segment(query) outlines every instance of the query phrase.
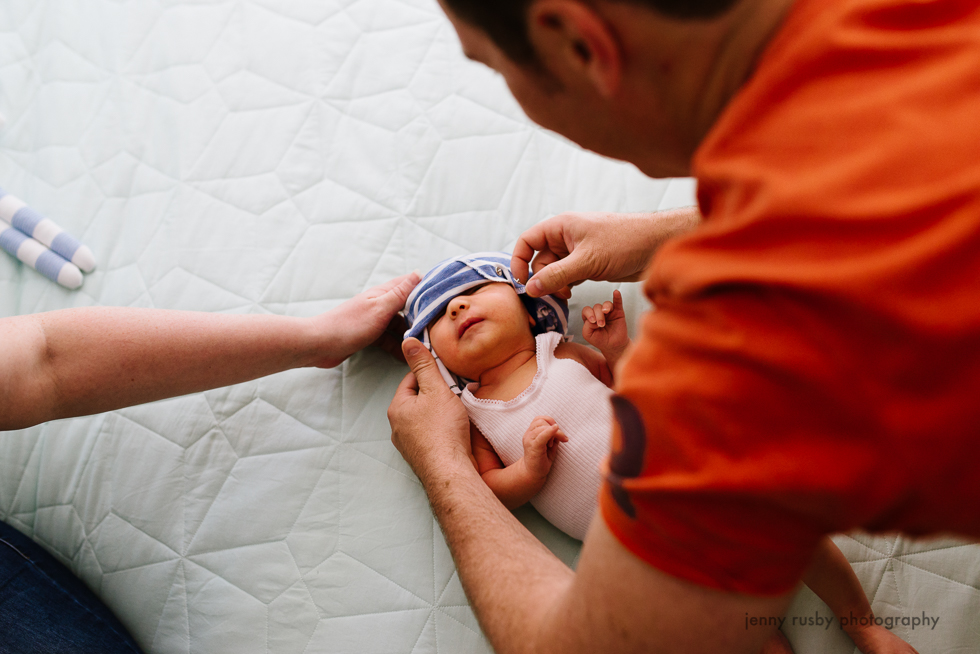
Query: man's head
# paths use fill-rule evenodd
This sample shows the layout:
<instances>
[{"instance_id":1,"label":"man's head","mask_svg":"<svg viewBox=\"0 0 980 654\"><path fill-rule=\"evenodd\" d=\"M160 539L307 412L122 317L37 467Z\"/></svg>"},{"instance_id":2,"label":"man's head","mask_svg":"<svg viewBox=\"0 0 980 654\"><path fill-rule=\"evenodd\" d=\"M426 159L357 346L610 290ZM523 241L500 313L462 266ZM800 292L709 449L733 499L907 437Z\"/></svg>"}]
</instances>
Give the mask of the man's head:
<instances>
[{"instance_id":1,"label":"man's head","mask_svg":"<svg viewBox=\"0 0 980 654\"><path fill-rule=\"evenodd\" d=\"M748 77L762 48L767 44L793 0L541 0L440 0L460 39L465 55L498 71L530 119L600 154L632 162L650 176L689 175L692 154L727 103Z\"/></svg>"},{"instance_id":2,"label":"man's head","mask_svg":"<svg viewBox=\"0 0 980 654\"><path fill-rule=\"evenodd\" d=\"M528 10L533 0L497 0L491 3L484 0L443 0L444 4L458 17L484 32L506 56L518 64L529 65L536 63L537 56L528 33ZM665 16L682 19L709 19L717 17L732 7L738 0L622 0L628 3L646 7Z\"/></svg>"}]
</instances>

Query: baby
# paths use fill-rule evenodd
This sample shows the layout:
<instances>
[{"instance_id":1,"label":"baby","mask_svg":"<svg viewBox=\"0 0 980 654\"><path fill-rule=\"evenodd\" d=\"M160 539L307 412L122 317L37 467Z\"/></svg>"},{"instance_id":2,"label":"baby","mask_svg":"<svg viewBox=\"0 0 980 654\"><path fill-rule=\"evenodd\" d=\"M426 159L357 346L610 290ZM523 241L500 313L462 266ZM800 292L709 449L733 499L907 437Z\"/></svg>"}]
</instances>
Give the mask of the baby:
<instances>
[{"instance_id":1,"label":"baby","mask_svg":"<svg viewBox=\"0 0 980 654\"><path fill-rule=\"evenodd\" d=\"M407 299L405 313L409 327L404 338L417 337L431 351L444 378L465 405L471 421L472 461L483 479L503 504L512 510L529 501L551 523L574 538L583 539L596 509L601 479L600 464L608 453L612 411L609 399L615 366L629 345L621 295L615 290L612 301L583 309L583 338L596 349L566 341L568 311L566 303L552 296L531 298L509 270L510 254L495 252L462 256L442 262L428 272ZM828 537L822 540L805 581L839 617L872 616L870 605L846 558ZM864 652L916 652L910 646L882 626L852 624L850 619L841 625ZM776 635L765 651L788 651Z\"/></svg>"}]
</instances>

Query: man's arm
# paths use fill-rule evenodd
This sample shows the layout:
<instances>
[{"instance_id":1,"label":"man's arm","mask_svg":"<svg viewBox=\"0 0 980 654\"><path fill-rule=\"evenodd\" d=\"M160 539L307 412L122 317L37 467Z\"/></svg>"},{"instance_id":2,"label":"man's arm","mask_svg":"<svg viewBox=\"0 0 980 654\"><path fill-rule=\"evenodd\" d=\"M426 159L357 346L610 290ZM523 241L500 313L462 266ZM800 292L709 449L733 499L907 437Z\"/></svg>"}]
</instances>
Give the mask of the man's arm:
<instances>
[{"instance_id":1,"label":"man's arm","mask_svg":"<svg viewBox=\"0 0 980 654\"><path fill-rule=\"evenodd\" d=\"M308 319L266 315L234 315L123 308L85 308L0 319L0 430L21 428L49 420L99 412L246 381L277 372L303 366L332 367L379 338L419 278L413 273L373 288L319 316Z\"/></svg>"},{"instance_id":2,"label":"man's arm","mask_svg":"<svg viewBox=\"0 0 980 654\"><path fill-rule=\"evenodd\" d=\"M412 371L401 384L389 410L393 441L420 478L456 562L465 591L488 638L498 653L611 652L757 653L775 628L749 626L746 617L776 617L782 615L793 593L762 598L709 590L666 575L633 555L616 540L598 517L588 533L576 573L564 565L508 512L480 478L469 457L469 432L465 409L441 379L429 354L415 340L408 340L404 351Z\"/></svg>"},{"instance_id":3,"label":"man's arm","mask_svg":"<svg viewBox=\"0 0 980 654\"><path fill-rule=\"evenodd\" d=\"M829 537L825 537L818 545L811 564L804 578L806 585L826 603L838 619L840 628L844 629L862 652L877 654L917 654L915 649L883 626L874 624L872 609L862 586L848 560Z\"/></svg>"}]
</instances>

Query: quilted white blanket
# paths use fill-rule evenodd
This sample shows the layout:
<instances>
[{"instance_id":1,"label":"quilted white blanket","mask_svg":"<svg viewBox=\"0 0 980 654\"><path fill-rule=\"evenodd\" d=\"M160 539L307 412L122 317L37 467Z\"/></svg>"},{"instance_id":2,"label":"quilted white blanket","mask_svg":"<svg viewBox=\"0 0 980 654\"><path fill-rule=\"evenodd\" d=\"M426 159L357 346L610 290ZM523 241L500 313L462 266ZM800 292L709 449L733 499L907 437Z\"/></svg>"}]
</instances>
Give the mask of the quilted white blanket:
<instances>
[{"instance_id":1,"label":"quilted white blanket","mask_svg":"<svg viewBox=\"0 0 980 654\"><path fill-rule=\"evenodd\" d=\"M312 315L393 276L466 251L509 248L525 226L564 210L646 210L692 203L689 180L650 181L630 167L600 159L529 123L494 74L463 59L452 31L433 0L5 0L0 6L0 111L8 120L0 135L0 184L92 246L100 265L76 293L60 288L6 255L0 256L0 317L85 305L139 306L204 311ZM404 369L378 352L364 352L332 371L305 370L146 406L0 434L0 518L29 534L64 561L107 602L148 651L161 652L488 652L419 484L390 443L385 410ZM880 615L910 619L893 627L923 652L980 651L980 560L976 547L861 537L841 539ZM787 622L784 628L801 652L848 652L852 646L836 626ZM566 561L573 562L579 546L526 510L520 517ZM804 590L789 617L829 617L827 608ZM578 306L609 294L609 286L595 285L578 292ZM643 304L634 286L626 290L628 310L638 313ZM931 628L910 620L923 615L940 620Z\"/></svg>"}]
</instances>

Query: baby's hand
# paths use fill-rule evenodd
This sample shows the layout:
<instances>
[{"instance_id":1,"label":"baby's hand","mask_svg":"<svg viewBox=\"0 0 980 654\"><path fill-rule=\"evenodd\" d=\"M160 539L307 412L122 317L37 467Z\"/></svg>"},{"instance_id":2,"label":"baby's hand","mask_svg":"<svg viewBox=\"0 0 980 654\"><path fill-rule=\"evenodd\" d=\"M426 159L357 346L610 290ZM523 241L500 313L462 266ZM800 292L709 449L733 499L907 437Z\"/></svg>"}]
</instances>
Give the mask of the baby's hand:
<instances>
[{"instance_id":1,"label":"baby's hand","mask_svg":"<svg viewBox=\"0 0 980 654\"><path fill-rule=\"evenodd\" d=\"M615 290L613 294L613 300L591 306L584 307L582 313L583 323L583 336L587 342L597 348L605 354L609 351L619 354L626 348L629 343L625 313L623 309L622 296L619 290Z\"/></svg>"},{"instance_id":2,"label":"baby's hand","mask_svg":"<svg viewBox=\"0 0 980 654\"><path fill-rule=\"evenodd\" d=\"M567 437L552 418L545 416L538 416L531 423L523 437L524 455L524 464L529 474L534 478L543 478L548 475L557 452L558 442L568 442Z\"/></svg>"}]
</instances>

